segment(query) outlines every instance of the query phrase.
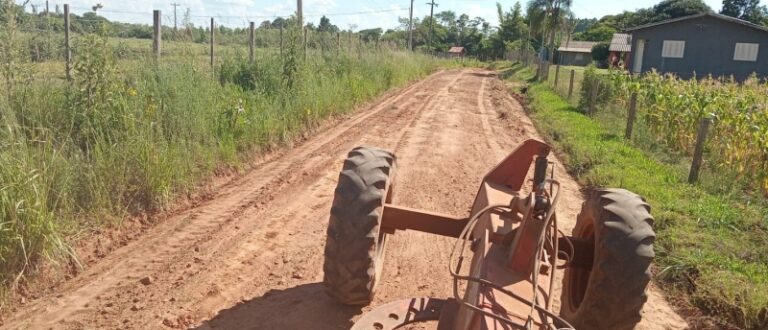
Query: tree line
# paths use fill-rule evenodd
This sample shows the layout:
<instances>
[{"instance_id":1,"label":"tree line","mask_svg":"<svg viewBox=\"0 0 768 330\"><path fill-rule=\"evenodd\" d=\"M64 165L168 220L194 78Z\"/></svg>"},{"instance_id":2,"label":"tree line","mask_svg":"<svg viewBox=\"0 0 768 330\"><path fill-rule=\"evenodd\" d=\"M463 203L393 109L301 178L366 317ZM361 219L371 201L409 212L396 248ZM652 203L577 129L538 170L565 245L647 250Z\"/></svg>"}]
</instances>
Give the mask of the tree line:
<instances>
[{"instance_id":1,"label":"tree line","mask_svg":"<svg viewBox=\"0 0 768 330\"><path fill-rule=\"evenodd\" d=\"M587 29L574 35L574 40L585 41L610 42L613 34L628 28L662 21L687 16L715 11L701 0L665 0L652 7L638 10L633 12L627 11L614 15L608 15L598 19L586 20ZM768 26L768 7L760 4L760 0L724 0L722 10L718 13L741 19L759 25Z\"/></svg>"},{"instance_id":2,"label":"tree line","mask_svg":"<svg viewBox=\"0 0 768 330\"><path fill-rule=\"evenodd\" d=\"M551 59L554 48L568 40L601 42L603 49L615 33L636 26L713 11L703 0L664 0L652 7L596 18L577 18L571 9L572 0L529 0L523 6L519 1L509 8L504 8L500 3L496 4L499 26L493 26L484 17L472 17L449 10L436 13L432 16L416 17L412 21L414 50L433 53L446 51L453 46L463 46L469 55L481 58L500 58L510 51L526 49L540 54ZM152 27L145 24L122 23L109 20L99 14L100 7L96 6L92 11L77 15L71 14L71 30L76 33L88 33L99 32L112 37L152 39ZM408 18L399 18L399 25L392 29L373 28L354 32L355 26L350 26L347 31L334 25L328 17L322 16L317 23L307 22L305 28L313 32L330 33L354 33L365 42L385 40L406 47L411 23ZM16 5L18 26L39 31L63 32L63 15L58 9L54 12L37 12L36 7L28 13L24 5ZM768 26L768 7L760 4L760 0L723 0L722 14ZM204 43L209 41L210 26L196 26L191 23L191 14L188 8L183 15L179 29L163 27L164 38ZM246 43L247 27L229 27L222 25L216 27L217 43ZM295 16L266 20L258 24L258 32L273 30L296 25ZM3 14L0 18L9 17Z\"/></svg>"}]
</instances>

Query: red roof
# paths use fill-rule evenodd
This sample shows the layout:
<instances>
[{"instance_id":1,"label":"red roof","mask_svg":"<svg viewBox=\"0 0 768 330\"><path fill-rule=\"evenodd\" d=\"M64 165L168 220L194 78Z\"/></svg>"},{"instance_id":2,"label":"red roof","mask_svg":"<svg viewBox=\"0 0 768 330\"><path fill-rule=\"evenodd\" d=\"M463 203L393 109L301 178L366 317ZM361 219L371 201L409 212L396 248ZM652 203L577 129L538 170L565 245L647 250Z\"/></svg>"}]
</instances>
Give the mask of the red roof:
<instances>
[{"instance_id":1,"label":"red roof","mask_svg":"<svg viewBox=\"0 0 768 330\"><path fill-rule=\"evenodd\" d=\"M465 49L464 47L451 47L449 51L447 52L452 53L462 53L466 50Z\"/></svg>"}]
</instances>

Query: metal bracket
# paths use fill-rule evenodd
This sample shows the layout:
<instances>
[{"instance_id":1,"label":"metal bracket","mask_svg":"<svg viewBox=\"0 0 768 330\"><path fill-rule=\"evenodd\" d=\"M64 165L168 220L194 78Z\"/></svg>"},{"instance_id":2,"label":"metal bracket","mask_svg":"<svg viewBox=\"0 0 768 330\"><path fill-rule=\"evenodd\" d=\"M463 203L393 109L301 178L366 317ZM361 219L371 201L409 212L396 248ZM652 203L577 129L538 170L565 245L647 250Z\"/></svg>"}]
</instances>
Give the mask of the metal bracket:
<instances>
[{"instance_id":1,"label":"metal bracket","mask_svg":"<svg viewBox=\"0 0 768 330\"><path fill-rule=\"evenodd\" d=\"M359 320L354 325L350 330L387 330L396 329L405 325L416 322L433 321L439 320L441 312L447 301L443 299L429 298L413 298L392 302L378 307L367 313Z\"/></svg>"}]
</instances>

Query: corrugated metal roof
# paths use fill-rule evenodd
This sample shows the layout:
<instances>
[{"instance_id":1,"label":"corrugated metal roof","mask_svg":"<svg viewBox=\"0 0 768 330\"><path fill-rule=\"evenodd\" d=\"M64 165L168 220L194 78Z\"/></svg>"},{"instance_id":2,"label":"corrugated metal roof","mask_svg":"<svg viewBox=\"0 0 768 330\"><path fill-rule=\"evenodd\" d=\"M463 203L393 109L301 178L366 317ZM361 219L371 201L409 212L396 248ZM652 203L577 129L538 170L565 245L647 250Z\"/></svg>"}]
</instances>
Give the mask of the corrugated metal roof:
<instances>
[{"instance_id":1,"label":"corrugated metal roof","mask_svg":"<svg viewBox=\"0 0 768 330\"><path fill-rule=\"evenodd\" d=\"M465 49L464 47L451 47L448 52L451 53L463 53Z\"/></svg>"},{"instance_id":2,"label":"corrugated metal roof","mask_svg":"<svg viewBox=\"0 0 768 330\"><path fill-rule=\"evenodd\" d=\"M575 41L568 41L560 46L557 51L564 52L590 53L593 47L599 43L597 42Z\"/></svg>"},{"instance_id":3,"label":"corrugated metal roof","mask_svg":"<svg viewBox=\"0 0 768 330\"><path fill-rule=\"evenodd\" d=\"M609 49L610 51L621 52L631 52L631 48L632 36L629 34L614 33Z\"/></svg>"},{"instance_id":4,"label":"corrugated metal roof","mask_svg":"<svg viewBox=\"0 0 768 330\"><path fill-rule=\"evenodd\" d=\"M746 26L763 31L768 32L768 27L766 27L736 18L728 16L710 12L711 13L705 13L672 19L664 21L652 23L631 28L625 31L630 32L644 29L661 25L682 21L698 18L708 16L723 20L728 21Z\"/></svg>"}]
</instances>

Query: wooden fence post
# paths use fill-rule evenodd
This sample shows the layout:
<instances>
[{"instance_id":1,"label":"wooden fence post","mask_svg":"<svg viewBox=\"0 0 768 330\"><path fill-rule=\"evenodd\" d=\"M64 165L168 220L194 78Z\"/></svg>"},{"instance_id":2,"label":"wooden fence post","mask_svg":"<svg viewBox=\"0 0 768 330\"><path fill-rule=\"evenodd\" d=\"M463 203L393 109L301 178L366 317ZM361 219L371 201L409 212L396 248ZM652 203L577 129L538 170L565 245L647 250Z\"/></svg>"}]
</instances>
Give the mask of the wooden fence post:
<instances>
[{"instance_id":1,"label":"wooden fence post","mask_svg":"<svg viewBox=\"0 0 768 330\"><path fill-rule=\"evenodd\" d=\"M66 76L67 80L72 80L72 76L71 73L72 69L71 58L70 35L70 24L69 5L64 3L64 16L65 48L65 66Z\"/></svg>"},{"instance_id":2,"label":"wooden fence post","mask_svg":"<svg viewBox=\"0 0 768 330\"><path fill-rule=\"evenodd\" d=\"M557 90L559 82L559 77L561 65L559 64L557 64L556 67L555 77L554 86L555 91L557 92Z\"/></svg>"},{"instance_id":3,"label":"wooden fence post","mask_svg":"<svg viewBox=\"0 0 768 330\"><path fill-rule=\"evenodd\" d=\"M160 59L162 38L161 15L161 10L153 10L153 29L154 27L153 34L153 50L155 57L156 62L159 63Z\"/></svg>"},{"instance_id":4,"label":"wooden fence post","mask_svg":"<svg viewBox=\"0 0 768 330\"><path fill-rule=\"evenodd\" d=\"M630 99L628 115L627 124L625 134L625 139L630 140L632 136L634 123L636 117L637 103L637 96L638 98L637 92L633 92Z\"/></svg>"},{"instance_id":5,"label":"wooden fence post","mask_svg":"<svg viewBox=\"0 0 768 330\"><path fill-rule=\"evenodd\" d=\"M304 28L304 34L303 38L304 60L308 59L307 58L308 37L308 29L306 28Z\"/></svg>"},{"instance_id":6,"label":"wooden fence post","mask_svg":"<svg viewBox=\"0 0 768 330\"><path fill-rule=\"evenodd\" d=\"M571 100L573 92L574 86L575 73L575 69L572 69L570 73L570 78L568 94L568 99Z\"/></svg>"},{"instance_id":7,"label":"wooden fence post","mask_svg":"<svg viewBox=\"0 0 768 330\"><path fill-rule=\"evenodd\" d=\"M711 118L703 118L700 123L699 129L691 167L690 173L688 181L691 185L698 181L699 175L703 160L704 147L706 140L710 124L711 124L712 120Z\"/></svg>"},{"instance_id":8,"label":"wooden fence post","mask_svg":"<svg viewBox=\"0 0 768 330\"><path fill-rule=\"evenodd\" d=\"M280 53L281 59L283 55L284 41L284 36L283 38L284 33L284 29L282 24L281 23L279 37L280 40L279 45L280 49Z\"/></svg>"},{"instance_id":9,"label":"wooden fence post","mask_svg":"<svg viewBox=\"0 0 768 330\"><path fill-rule=\"evenodd\" d=\"M597 95L598 95L599 83L595 82L595 83L590 90L590 93L588 107L588 114L590 117L594 116L594 115L596 111Z\"/></svg>"},{"instance_id":10,"label":"wooden fence post","mask_svg":"<svg viewBox=\"0 0 768 330\"><path fill-rule=\"evenodd\" d=\"M337 50L336 48L337 57L340 53L341 46L340 39L340 32L337 32L336 40L337 42Z\"/></svg>"},{"instance_id":11,"label":"wooden fence post","mask_svg":"<svg viewBox=\"0 0 768 330\"><path fill-rule=\"evenodd\" d=\"M250 22L249 29L249 59L252 64L254 62L254 58L255 38L255 24L254 22Z\"/></svg>"},{"instance_id":12,"label":"wooden fence post","mask_svg":"<svg viewBox=\"0 0 768 330\"><path fill-rule=\"evenodd\" d=\"M214 18L211 18L210 21L210 64L213 69L214 67L214 53L215 35L214 30L215 32L215 27Z\"/></svg>"},{"instance_id":13,"label":"wooden fence post","mask_svg":"<svg viewBox=\"0 0 768 330\"><path fill-rule=\"evenodd\" d=\"M527 67L529 64L529 58L528 54L527 49L525 49L522 56L523 58L523 62Z\"/></svg>"}]
</instances>

